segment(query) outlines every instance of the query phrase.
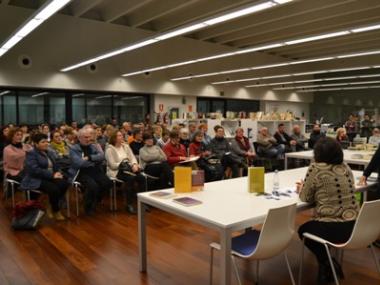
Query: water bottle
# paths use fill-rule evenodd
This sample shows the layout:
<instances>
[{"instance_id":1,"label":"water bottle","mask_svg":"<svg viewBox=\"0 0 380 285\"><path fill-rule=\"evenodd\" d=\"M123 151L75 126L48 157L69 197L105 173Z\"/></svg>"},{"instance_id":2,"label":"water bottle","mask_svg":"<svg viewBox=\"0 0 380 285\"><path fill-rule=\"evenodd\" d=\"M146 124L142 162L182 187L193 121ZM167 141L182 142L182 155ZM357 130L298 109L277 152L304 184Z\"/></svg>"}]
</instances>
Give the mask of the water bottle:
<instances>
[{"instance_id":1,"label":"water bottle","mask_svg":"<svg viewBox=\"0 0 380 285\"><path fill-rule=\"evenodd\" d=\"M275 196L279 196L279 189L280 187L279 182L280 184L279 179L279 175L278 170L275 170L273 178L273 185L272 194Z\"/></svg>"}]
</instances>

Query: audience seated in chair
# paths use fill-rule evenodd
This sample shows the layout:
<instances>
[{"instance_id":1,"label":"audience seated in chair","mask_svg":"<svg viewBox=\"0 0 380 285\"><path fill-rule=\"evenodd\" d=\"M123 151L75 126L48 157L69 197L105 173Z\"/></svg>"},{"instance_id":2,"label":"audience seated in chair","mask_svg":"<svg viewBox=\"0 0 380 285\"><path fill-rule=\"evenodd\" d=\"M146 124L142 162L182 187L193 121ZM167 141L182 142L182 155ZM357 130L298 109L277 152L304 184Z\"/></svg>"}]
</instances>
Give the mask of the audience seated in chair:
<instances>
[{"instance_id":1,"label":"audience seated in chair","mask_svg":"<svg viewBox=\"0 0 380 285\"><path fill-rule=\"evenodd\" d=\"M64 174L68 175L68 171L70 168L71 164L70 153L70 149L66 144L62 137L60 132L59 131L55 131L54 133L53 131L51 142L49 148L52 153L54 153L56 162L59 167Z\"/></svg>"},{"instance_id":2,"label":"audience seated in chair","mask_svg":"<svg viewBox=\"0 0 380 285\"><path fill-rule=\"evenodd\" d=\"M49 149L49 145L46 134L38 133L33 136L32 138L34 145L34 149L27 153L25 164L25 174L20 187L25 190L38 190L47 194L49 198L49 204L47 211L49 218L54 218L57 220L65 220L64 216L60 213L59 201L63 199L68 188L69 184L58 167L57 163L55 162L54 155Z\"/></svg>"},{"instance_id":3,"label":"audience seated in chair","mask_svg":"<svg viewBox=\"0 0 380 285\"><path fill-rule=\"evenodd\" d=\"M212 155L221 160L221 163L225 172L227 168L230 168L232 172L232 179L240 176L239 168L242 164L242 160L239 156L232 152L230 144L225 137L224 127L218 126L215 137L213 138L208 146L208 150L210 150Z\"/></svg>"},{"instance_id":4,"label":"audience seated in chair","mask_svg":"<svg viewBox=\"0 0 380 285\"><path fill-rule=\"evenodd\" d=\"M163 130L162 133L161 137L158 139L156 144L162 149L164 148L165 144L169 141L169 137L170 133L168 130Z\"/></svg>"},{"instance_id":5,"label":"audience seated in chair","mask_svg":"<svg viewBox=\"0 0 380 285\"><path fill-rule=\"evenodd\" d=\"M146 181L144 176L142 175L141 170L136 158L128 144L124 142L124 137L121 131L115 131L111 136L109 140L109 144L106 150L107 171L107 175L118 179L124 181L124 195L127 200L127 211L132 214L136 214L136 210L134 206L136 202L137 198L137 192L142 192L146 191ZM127 170L119 168L122 162L127 163L131 168ZM137 184L137 188L135 187L135 183Z\"/></svg>"},{"instance_id":6,"label":"audience seated in chair","mask_svg":"<svg viewBox=\"0 0 380 285\"><path fill-rule=\"evenodd\" d=\"M144 133L143 137L144 145L140 150L140 165L144 172L150 176L157 177L159 178L157 182L148 180L148 189L161 189L173 187L173 173L167 161L167 157L163 151L160 147L154 144L153 136L148 133ZM158 187L151 187L152 184L158 184Z\"/></svg>"},{"instance_id":7,"label":"audience seated in chair","mask_svg":"<svg viewBox=\"0 0 380 285\"><path fill-rule=\"evenodd\" d=\"M313 129L310 135L310 137L308 141L308 147L312 149L313 149L315 144L317 143L319 139L325 137L325 134L321 132L321 129L319 124L314 124Z\"/></svg>"},{"instance_id":8,"label":"audience seated in chair","mask_svg":"<svg viewBox=\"0 0 380 285\"><path fill-rule=\"evenodd\" d=\"M245 170L247 167L253 165L253 162L256 156L256 155L255 151L250 143L248 138L244 136L244 129L240 127L236 129L235 134L236 134L234 139L232 140L231 145L231 152L240 157L241 157L242 162L241 164Z\"/></svg>"},{"instance_id":9,"label":"audience seated in chair","mask_svg":"<svg viewBox=\"0 0 380 285\"><path fill-rule=\"evenodd\" d=\"M31 150L33 148L29 145L21 143L23 136L23 132L18 128L10 128L8 134L7 138L10 143L4 148L3 155L3 168L5 177L20 182L24 176L24 163L26 155L26 152Z\"/></svg>"},{"instance_id":10,"label":"audience seated in chair","mask_svg":"<svg viewBox=\"0 0 380 285\"><path fill-rule=\"evenodd\" d=\"M180 144L180 140L179 135L177 131L171 131L170 133L170 137L169 142L165 144L163 150L166 155L169 165L174 166L181 162L186 160L188 159L186 149L184 145Z\"/></svg>"},{"instance_id":11,"label":"audience seated in chair","mask_svg":"<svg viewBox=\"0 0 380 285\"><path fill-rule=\"evenodd\" d=\"M142 139L143 134L141 130L142 129L134 129L132 133L133 139L133 140L129 145L132 151L135 156L138 156L139 154L140 149L144 146L143 137Z\"/></svg>"},{"instance_id":12,"label":"audience seated in chair","mask_svg":"<svg viewBox=\"0 0 380 285\"><path fill-rule=\"evenodd\" d=\"M208 127L206 123L203 123L199 125L198 128L199 131L202 132L203 136L203 142L205 146L208 146L211 141L212 138L209 136L207 132L208 132Z\"/></svg>"},{"instance_id":13,"label":"audience seated in chair","mask_svg":"<svg viewBox=\"0 0 380 285\"><path fill-rule=\"evenodd\" d=\"M274 137L279 145L284 145L285 149L285 152L291 152L296 150L296 146L297 142L296 141L292 139L292 137L287 134L285 130L285 125L281 123L278 125L278 129L275 134Z\"/></svg>"},{"instance_id":14,"label":"audience seated in chair","mask_svg":"<svg viewBox=\"0 0 380 285\"><path fill-rule=\"evenodd\" d=\"M334 243L343 243L347 241L351 235L355 222L359 212L359 206L354 195L355 191L355 180L352 172L348 165L343 162L343 152L341 147L335 139L326 137L319 140L314 147L315 162L310 165L306 175L305 180L298 183L297 188L301 201L307 202L311 204L315 204L314 218L300 226L298 231L300 239L304 239L303 234L308 233L316 235ZM306 239L305 244L312 252L316 257L319 265L318 284L326 284L334 281L330 267L327 254L323 245L310 239ZM340 278L343 278L343 273L339 263L334 258L333 262Z\"/></svg>"},{"instance_id":15,"label":"audience seated in chair","mask_svg":"<svg viewBox=\"0 0 380 285\"><path fill-rule=\"evenodd\" d=\"M350 144L345 128L338 128L336 132L336 139L339 144L340 144L343 149L347 149L348 148Z\"/></svg>"},{"instance_id":16,"label":"audience seated in chair","mask_svg":"<svg viewBox=\"0 0 380 285\"><path fill-rule=\"evenodd\" d=\"M223 178L224 172L220 159L212 156L211 152L209 151L204 143L204 139L202 131L197 131L194 135L193 140L189 147L189 152L190 156L197 156L201 157L197 161L197 167L205 171L205 181L208 182L220 180Z\"/></svg>"},{"instance_id":17,"label":"audience seated in chair","mask_svg":"<svg viewBox=\"0 0 380 285\"><path fill-rule=\"evenodd\" d=\"M379 145L380 141L380 129L378 128L374 128L372 132L372 136L370 136L368 143L374 145Z\"/></svg>"},{"instance_id":18,"label":"audience seated in chair","mask_svg":"<svg viewBox=\"0 0 380 285\"><path fill-rule=\"evenodd\" d=\"M259 132L258 136L257 137L257 144L258 148L257 151L259 155L269 158L273 158L282 159L284 156L285 150L285 146L281 144L278 144L276 139L272 136L269 133L267 128L263 126Z\"/></svg>"},{"instance_id":19,"label":"audience seated in chair","mask_svg":"<svg viewBox=\"0 0 380 285\"><path fill-rule=\"evenodd\" d=\"M84 127L78 133L79 143L72 146L70 150L70 155L72 162L71 168L69 169L69 173L72 179L79 172L77 179L83 186L85 191L84 198L84 209L86 214L90 215L94 213L96 208L97 203L101 201L104 193L112 187L112 183L108 177L105 174L102 167L104 159L104 153L102 152L92 143L94 130L89 127Z\"/></svg>"},{"instance_id":20,"label":"audience seated in chair","mask_svg":"<svg viewBox=\"0 0 380 285\"><path fill-rule=\"evenodd\" d=\"M190 139L189 134L189 130L186 128L181 128L179 132L179 139L180 137L179 143L185 147L186 151L187 155L188 153L188 149L191 142Z\"/></svg>"},{"instance_id":21,"label":"audience seated in chair","mask_svg":"<svg viewBox=\"0 0 380 285\"><path fill-rule=\"evenodd\" d=\"M301 133L301 129L299 125L294 125L293 127L293 131L291 137L296 143L294 146L293 151L302 151L306 150L306 147L307 139L304 134Z\"/></svg>"}]
</instances>

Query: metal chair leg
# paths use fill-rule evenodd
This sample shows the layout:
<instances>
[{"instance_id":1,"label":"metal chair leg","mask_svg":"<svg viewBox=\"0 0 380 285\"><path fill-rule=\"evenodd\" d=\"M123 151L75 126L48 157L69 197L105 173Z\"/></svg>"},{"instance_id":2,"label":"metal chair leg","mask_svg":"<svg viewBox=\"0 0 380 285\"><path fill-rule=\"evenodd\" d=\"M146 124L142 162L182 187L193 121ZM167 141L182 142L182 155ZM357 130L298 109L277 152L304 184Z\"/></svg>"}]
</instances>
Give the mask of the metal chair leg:
<instances>
[{"instance_id":1,"label":"metal chair leg","mask_svg":"<svg viewBox=\"0 0 380 285\"><path fill-rule=\"evenodd\" d=\"M331 256L329 249L329 247L325 244L324 244L328 257L330 266L332 270L334 278L336 285L339 285L339 283L335 269Z\"/></svg>"},{"instance_id":2,"label":"metal chair leg","mask_svg":"<svg viewBox=\"0 0 380 285\"><path fill-rule=\"evenodd\" d=\"M375 250L372 244L371 243L370 247L373 257L375 261L376 267L380 275L380 268L379 261L376 254Z\"/></svg>"},{"instance_id":3,"label":"metal chair leg","mask_svg":"<svg viewBox=\"0 0 380 285\"><path fill-rule=\"evenodd\" d=\"M259 267L260 261L258 260L256 260L256 267L255 280L255 284L257 285L259 282Z\"/></svg>"},{"instance_id":4,"label":"metal chair leg","mask_svg":"<svg viewBox=\"0 0 380 285\"><path fill-rule=\"evenodd\" d=\"M113 190L113 203L114 211L117 211L117 191L116 186Z\"/></svg>"},{"instance_id":5,"label":"metal chair leg","mask_svg":"<svg viewBox=\"0 0 380 285\"><path fill-rule=\"evenodd\" d=\"M15 184L11 183L11 187L12 201L12 206L14 209L15 205L15 196L14 185Z\"/></svg>"},{"instance_id":6,"label":"metal chair leg","mask_svg":"<svg viewBox=\"0 0 380 285\"><path fill-rule=\"evenodd\" d=\"M298 281L298 285L301 285L302 281L303 265L304 254L305 244L305 238L303 238L302 242L301 255L299 271Z\"/></svg>"},{"instance_id":7,"label":"metal chair leg","mask_svg":"<svg viewBox=\"0 0 380 285\"><path fill-rule=\"evenodd\" d=\"M75 185L74 188L75 188L76 204L76 213L78 217L79 215L79 193L78 193L79 191L78 186Z\"/></svg>"},{"instance_id":8,"label":"metal chair leg","mask_svg":"<svg viewBox=\"0 0 380 285\"><path fill-rule=\"evenodd\" d=\"M231 256L232 262L234 269L237 279L239 285L241 285L242 284L240 278L237 266L235 257L232 254Z\"/></svg>"},{"instance_id":9,"label":"metal chair leg","mask_svg":"<svg viewBox=\"0 0 380 285\"><path fill-rule=\"evenodd\" d=\"M213 266L214 252L214 248L212 247L210 247L210 261L209 276L209 285L212 285L213 271Z\"/></svg>"},{"instance_id":10,"label":"metal chair leg","mask_svg":"<svg viewBox=\"0 0 380 285\"><path fill-rule=\"evenodd\" d=\"M110 210L112 213L113 209L113 188L115 184L115 182L113 182L113 187L111 188L109 189L110 197Z\"/></svg>"},{"instance_id":11,"label":"metal chair leg","mask_svg":"<svg viewBox=\"0 0 380 285\"><path fill-rule=\"evenodd\" d=\"M70 202L70 190L72 189L68 188L70 189L66 192L66 196L67 212L67 216L69 219L71 215Z\"/></svg>"},{"instance_id":12,"label":"metal chair leg","mask_svg":"<svg viewBox=\"0 0 380 285\"><path fill-rule=\"evenodd\" d=\"M289 273L292 284L293 285L295 285L296 284L294 279L293 272L292 272L288 257L287 253L285 250L284 255L286 263Z\"/></svg>"}]
</instances>

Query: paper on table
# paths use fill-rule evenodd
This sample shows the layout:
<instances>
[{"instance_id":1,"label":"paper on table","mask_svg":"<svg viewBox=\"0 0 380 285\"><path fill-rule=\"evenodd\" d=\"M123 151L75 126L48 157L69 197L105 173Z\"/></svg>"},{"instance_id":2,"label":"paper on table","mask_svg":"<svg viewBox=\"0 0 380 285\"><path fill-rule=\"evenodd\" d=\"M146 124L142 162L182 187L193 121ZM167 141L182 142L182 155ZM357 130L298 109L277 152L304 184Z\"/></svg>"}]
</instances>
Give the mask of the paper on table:
<instances>
[{"instance_id":1,"label":"paper on table","mask_svg":"<svg viewBox=\"0 0 380 285\"><path fill-rule=\"evenodd\" d=\"M178 162L180 163L186 163L196 161L199 159L199 156L192 156L194 157L190 157L183 161Z\"/></svg>"}]
</instances>

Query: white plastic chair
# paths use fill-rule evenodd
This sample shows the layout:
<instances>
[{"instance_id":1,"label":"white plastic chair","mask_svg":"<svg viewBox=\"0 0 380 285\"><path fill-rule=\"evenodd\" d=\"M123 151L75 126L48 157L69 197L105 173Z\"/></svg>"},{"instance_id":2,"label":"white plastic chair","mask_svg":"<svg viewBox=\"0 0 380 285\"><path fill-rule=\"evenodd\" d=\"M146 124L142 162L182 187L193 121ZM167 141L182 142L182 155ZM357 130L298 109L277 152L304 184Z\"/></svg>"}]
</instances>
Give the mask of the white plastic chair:
<instances>
[{"instance_id":1,"label":"white plastic chair","mask_svg":"<svg viewBox=\"0 0 380 285\"><path fill-rule=\"evenodd\" d=\"M231 248L232 246L231 256L233 265L239 285L241 284L238 270L235 259L235 256L246 259L250 258L256 260L256 267L255 282L257 285L259 278L259 260L268 259L273 257L283 252L292 284L295 285L293 274L291 269L286 251L285 251L291 241L295 231L295 223L296 203L283 207L271 209L269 210L261 231L249 230L239 236L232 238ZM220 245L217 243L211 243L210 268L210 284L212 284L213 268L213 250L215 249L220 250Z\"/></svg>"},{"instance_id":2,"label":"white plastic chair","mask_svg":"<svg viewBox=\"0 0 380 285\"><path fill-rule=\"evenodd\" d=\"M308 233L303 233L303 244L301 256L301 261L299 275L299 284L301 284L303 259L305 244L305 238L310 239L316 242L323 244L326 250L331 268L332 270L335 282L338 285L339 283L329 249L329 247L335 248L339 250L351 249L352 250L365 248L369 246L371 250L377 269L380 275L380 269L379 262L372 244L378 237L380 233L380 224L379 220L380 214L380 200L374 200L376 201L365 202L363 203L350 238L346 243L336 244L328 241L315 235ZM343 258L343 254L341 254L341 263Z\"/></svg>"}]
</instances>

